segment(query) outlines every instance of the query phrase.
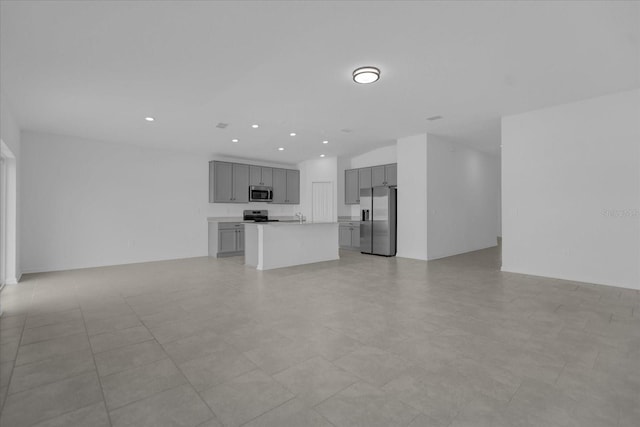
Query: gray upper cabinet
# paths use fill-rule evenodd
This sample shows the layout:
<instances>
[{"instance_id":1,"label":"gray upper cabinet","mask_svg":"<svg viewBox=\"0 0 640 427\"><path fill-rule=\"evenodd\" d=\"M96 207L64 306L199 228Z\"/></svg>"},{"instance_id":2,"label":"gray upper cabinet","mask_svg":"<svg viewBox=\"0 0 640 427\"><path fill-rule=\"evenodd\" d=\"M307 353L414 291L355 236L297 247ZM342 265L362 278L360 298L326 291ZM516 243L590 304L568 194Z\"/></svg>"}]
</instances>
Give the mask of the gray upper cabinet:
<instances>
[{"instance_id":1,"label":"gray upper cabinet","mask_svg":"<svg viewBox=\"0 0 640 427\"><path fill-rule=\"evenodd\" d=\"M359 178L359 187L360 189L367 188L371 188L372 186L372 168L362 168L358 170Z\"/></svg>"},{"instance_id":2,"label":"gray upper cabinet","mask_svg":"<svg viewBox=\"0 0 640 427\"><path fill-rule=\"evenodd\" d=\"M233 192L233 188L232 184L233 178L233 164L231 163L213 161L209 163L210 167L210 193L209 202L232 202Z\"/></svg>"},{"instance_id":3,"label":"gray upper cabinet","mask_svg":"<svg viewBox=\"0 0 640 427\"><path fill-rule=\"evenodd\" d=\"M288 204L299 204L300 198L300 171L226 162L212 161L209 164L209 203L249 203L249 193L248 189L250 185L260 185L273 187L274 192L273 203Z\"/></svg>"},{"instance_id":4,"label":"gray upper cabinet","mask_svg":"<svg viewBox=\"0 0 640 427\"><path fill-rule=\"evenodd\" d=\"M273 175L273 198L272 203L282 204L286 203L287 195L286 193L287 183L286 169L280 169L274 168L272 173Z\"/></svg>"},{"instance_id":5,"label":"gray upper cabinet","mask_svg":"<svg viewBox=\"0 0 640 427\"><path fill-rule=\"evenodd\" d=\"M269 167L253 166L249 166L249 185L272 186L273 180L273 169Z\"/></svg>"},{"instance_id":6,"label":"gray upper cabinet","mask_svg":"<svg viewBox=\"0 0 640 427\"><path fill-rule=\"evenodd\" d=\"M359 204L359 189L381 186L397 186L397 164L393 164L382 165L356 169L349 169L345 170L345 204Z\"/></svg>"},{"instance_id":7,"label":"gray upper cabinet","mask_svg":"<svg viewBox=\"0 0 640 427\"><path fill-rule=\"evenodd\" d=\"M397 184L397 164L393 164L385 165L385 185L392 186L396 186Z\"/></svg>"},{"instance_id":8,"label":"gray upper cabinet","mask_svg":"<svg viewBox=\"0 0 640 427\"><path fill-rule=\"evenodd\" d=\"M300 204L300 172L297 170L286 170L286 182L287 186L286 191L286 198L285 203L292 204Z\"/></svg>"},{"instance_id":9,"label":"gray upper cabinet","mask_svg":"<svg viewBox=\"0 0 640 427\"><path fill-rule=\"evenodd\" d=\"M381 186L392 186L397 185L397 164L390 164L377 166L372 167L372 187Z\"/></svg>"},{"instance_id":10,"label":"gray upper cabinet","mask_svg":"<svg viewBox=\"0 0 640 427\"><path fill-rule=\"evenodd\" d=\"M260 185L269 186L273 186L273 168L269 167L262 167L261 170L262 180L262 184Z\"/></svg>"},{"instance_id":11,"label":"gray upper cabinet","mask_svg":"<svg viewBox=\"0 0 640 427\"><path fill-rule=\"evenodd\" d=\"M345 204L355 204L359 203L359 185L358 174L359 174L357 169L352 169L350 170L345 170Z\"/></svg>"},{"instance_id":12,"label":"gray upper cabinet","mask_svg":"<svg viewBox=\"0 0 640 427\"><path fill-rule=\"evenodd\" d=\"M216 203L248 203L249 172L249 166L247 165L224 162L213 161L209 163L210 165L210 189L209 202Z\"/></svg>"},{"instance_id":13,"label":"gray upper cabinet","mask_svg":"<svg viewBox=\"0 0 640 427\"><path fill-rule=\"evenodd\" d=\"M281 204L299 204L300 197L299 193L300 189L300 172L297 170L293 170L273 168L273 199L272 203Z\"/></svg>"},{"instance_id":14,"label":"gray upper cabinet","mask_svg":"<svg viewBox=\"0 0 640 427\"><path fill-rule=\"evenodd\" d=\"M385 166L375 166L371 168L372 173L371 174L372 178L371 181L372 187L382 186L385 185Z\"/></svg>"},{"instance_id":15,"label":"gray upper cabinet","mask_svg":"<svg viewBox=\"0 0 640 427\"><path fill-rule=\"evenodd\" d=\"M237 164L233 164L233 197L232 201L235 203L248 203L249 199L249 193L248 189L249 185L249 165Z\"/></svg>"}]
</instances>

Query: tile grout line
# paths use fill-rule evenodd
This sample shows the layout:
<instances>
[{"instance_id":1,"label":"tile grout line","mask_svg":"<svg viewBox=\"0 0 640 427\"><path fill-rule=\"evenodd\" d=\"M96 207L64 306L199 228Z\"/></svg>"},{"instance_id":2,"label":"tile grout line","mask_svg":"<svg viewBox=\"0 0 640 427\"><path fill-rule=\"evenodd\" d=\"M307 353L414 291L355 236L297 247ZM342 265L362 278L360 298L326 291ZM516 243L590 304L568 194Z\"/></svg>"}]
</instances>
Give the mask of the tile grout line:
<instances>
[{"instance_id":1,"label":"tile grout line","mask_svg":"<svg viewBox=\"0 0 640 427\"><path fill-rule=\"evenodd\" d=\"M1 415L4 411L4 406L9 396L9 392L14 373L16 366L16 364L20 350L20 346L26 325L28 314L30 310L33 303L35 292L35 284L30 291L29 304L22 328L18 342L18 346L16 352L12 361L13 365L9 381L7 384L7 390L2 402L0 402L0 420L2 419Z\"/></svg>"},{"instance_id":2,"label":"tile grout line","mask_svg":"<svg viewBox=\"0 0 640 427\"><path fill-rule=\"evenodd\" d=\"M214 418L218 420L217 415L209 406L186 376L178 364L166 351L163 345L158 342L156 338L145 323L142 320L136 311L131 306L124 296L120 295L120 296L136 316L142 325L153 338L144 342L153 340L158 344L167 358L162 360L170 360L176 368L185 381L185 384L182 384L162 390L145 397L133 401L114 409L117 410L152 397L164 392L180 387L187 384L196 394L200 400L209 410L214 416L204 421L202 424ZM156 361L145 364L146 365L159 362L160 361ZM107 411L109 414L109 410L107 407ZM122 373L128 370L123 370ZM135 369L135 367L130 369ZM105 405L106 407L106 400Z\"/></svg>"},{"instance_id":3,"label":"tile grout line","mask_svg":"<svg viewBox=\"0 0 640 427\"><path fill-rule=\"evenodd\" d=\"M88 331L86 325L86 321L83 308L80 303L79 305L81 314L86 334L94 365L96 377L97 377L99 385L103 403L109 424L111 426L113 426L110 413L108 409L101 378L98 370L94 352L90 342Z\"/></svg>"}]
</instances>

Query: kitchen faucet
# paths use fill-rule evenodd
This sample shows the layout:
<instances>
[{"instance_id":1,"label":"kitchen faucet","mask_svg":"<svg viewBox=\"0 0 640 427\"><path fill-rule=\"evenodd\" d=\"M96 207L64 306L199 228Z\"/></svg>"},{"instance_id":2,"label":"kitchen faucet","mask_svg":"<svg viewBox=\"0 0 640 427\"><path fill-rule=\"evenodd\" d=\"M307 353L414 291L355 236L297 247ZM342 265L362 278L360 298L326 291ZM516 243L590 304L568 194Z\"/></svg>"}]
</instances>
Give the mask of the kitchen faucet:
<instances>
[{"instance_id":1,"label":"kitchen faucet","mask_svg":"<svg viewBox=\"0 0 640 427\"><path fill-rule=\"evenodd\" d=\"M295 214L295 217L299 219L300 224L302 224L306 219L302 213L300 212L299 212Z\"/></svg>"}]
</instances>

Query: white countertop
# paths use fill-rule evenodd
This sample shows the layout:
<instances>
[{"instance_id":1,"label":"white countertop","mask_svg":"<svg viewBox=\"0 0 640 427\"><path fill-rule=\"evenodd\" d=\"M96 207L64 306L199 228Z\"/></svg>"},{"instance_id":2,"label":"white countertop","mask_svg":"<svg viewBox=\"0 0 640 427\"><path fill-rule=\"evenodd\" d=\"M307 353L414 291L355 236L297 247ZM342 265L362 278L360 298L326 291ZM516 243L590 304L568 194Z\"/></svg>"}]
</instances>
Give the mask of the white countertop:
<instances>
[{"instance_id":1,"label":"white countertop","mask_svg":"<svg viewBox=\"0 0 640 427\"><path fill-rule=\"evenodd\" d=\"M207 220L209 222L219 222L240 223L255 223L255 221L246 221L241 217L208 217ZM278 216L274 216L270 219L276 219L280 222L299 222L295 217Z\"/></svg>"},{"instance_id":2,"label":"white countertop","mask_svg":"<svg viewBox=\"0 0 640 427\"><path fill-rule=\"evenodd\" d=\"M297 221L289 221L267 222L245 222L245 224L252 224L262 226L301 226L322 225L335 225L339 222L314 222L306 221L301 223Z\"/></svg>"}]
</instances>

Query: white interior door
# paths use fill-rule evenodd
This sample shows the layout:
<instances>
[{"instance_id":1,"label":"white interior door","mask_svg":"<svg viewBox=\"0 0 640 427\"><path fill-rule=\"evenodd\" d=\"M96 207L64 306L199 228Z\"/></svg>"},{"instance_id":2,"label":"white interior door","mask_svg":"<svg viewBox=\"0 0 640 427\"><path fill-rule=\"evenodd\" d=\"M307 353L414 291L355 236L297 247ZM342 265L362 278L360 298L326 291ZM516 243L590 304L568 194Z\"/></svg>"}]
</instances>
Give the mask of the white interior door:
<instances>
[{"instance_id":1,"label":"white interior door","mask_svg":"<svg viewBox=\"0 0 640 427\"><path fill-rule=\"evenodd\" d=\"M333 183L333 182L312 182L312 222L334 222Z\"/></svg>"}]
</instances>

